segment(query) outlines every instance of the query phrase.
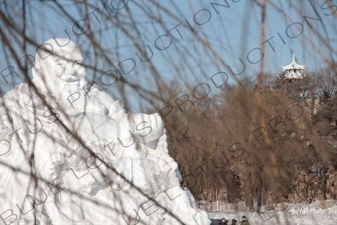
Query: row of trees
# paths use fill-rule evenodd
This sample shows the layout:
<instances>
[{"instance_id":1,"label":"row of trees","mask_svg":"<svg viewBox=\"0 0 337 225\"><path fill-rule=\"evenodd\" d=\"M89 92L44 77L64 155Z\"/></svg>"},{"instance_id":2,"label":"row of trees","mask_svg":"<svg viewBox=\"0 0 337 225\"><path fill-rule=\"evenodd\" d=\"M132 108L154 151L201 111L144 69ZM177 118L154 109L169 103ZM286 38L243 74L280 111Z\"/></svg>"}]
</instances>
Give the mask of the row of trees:
<instances>
[{"instance_id":1,"label":"row of trees","mask_svg":"<svg viewBox=\"0 0 337 225\"><path fill-rule=\"evenodd\" d=\"M294 192L293 182L301 170L316 172L327 167L337 168L337 152L336 147L330 144L336 141L337 121L337 63L333 62L325 69L314 71L303 79L297 80L281 80L270 74L264 74L264 84L262 88L258 88L254 79L250 77L241 78L237 83L224 85L219 93L204 97L207 92L205 84L205 92L197 94L188 93L184 90L193 90L193 86L184 89L176 83L162 84L160 88L161 92L162 105L170 106L170 111L159 106L153 110L161 111L169 137L169 145L170 153L178 163L183 176L184 185L191 189L194 195L200 200L235 202L246 200L247 205L253 207L254 201L260 206L281 196L287 198L290 193ZM256 94L261 94L261 107L256 103ZM319 184L324 188L324 180ZM200 84L198 90L202 89ZM194 98L187 98L194 95Z\"/></svg>"}]
</instances>

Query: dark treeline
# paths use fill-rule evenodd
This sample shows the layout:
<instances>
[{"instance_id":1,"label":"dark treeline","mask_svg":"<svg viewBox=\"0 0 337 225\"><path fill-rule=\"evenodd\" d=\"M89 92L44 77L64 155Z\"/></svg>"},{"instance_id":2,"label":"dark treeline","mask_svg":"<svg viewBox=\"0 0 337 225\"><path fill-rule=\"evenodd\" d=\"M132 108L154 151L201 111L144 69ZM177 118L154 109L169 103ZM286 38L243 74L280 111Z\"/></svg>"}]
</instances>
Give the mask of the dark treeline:
<instances>
[{"instance_id":1,"label":"dark treeline","mask_svg":"<svg viewBox=\"0 0 337 225\"><path fill-rule=\"evenodd\" d=\"M263 88L258 88L254 79L247 77L240 79L234 84L227 84L221 87L221 92L195 100L187 101L182 105L176 104L177 98L183 103L183 96L187 94L185 90L193 90L193 87L182 87L176 82L161 84L159 94L162 101L157 107L151 110L160 111L162 105L170 105L172 111L163 115L169 139L169 150L172 157L178 162L183 178L183 185L189 188L198 200L232 202L246 201L246 205L252 208L255 203L258 207L281 201L298 202L310 202L315 200L332 199L337 199L337 63L333 62L324 69L309 72L303 79L293 80L283 80L272 74L264 73L264 84ZM194 96L206 96L204 92L194 93Z\"/></svg>"}]
</instances>

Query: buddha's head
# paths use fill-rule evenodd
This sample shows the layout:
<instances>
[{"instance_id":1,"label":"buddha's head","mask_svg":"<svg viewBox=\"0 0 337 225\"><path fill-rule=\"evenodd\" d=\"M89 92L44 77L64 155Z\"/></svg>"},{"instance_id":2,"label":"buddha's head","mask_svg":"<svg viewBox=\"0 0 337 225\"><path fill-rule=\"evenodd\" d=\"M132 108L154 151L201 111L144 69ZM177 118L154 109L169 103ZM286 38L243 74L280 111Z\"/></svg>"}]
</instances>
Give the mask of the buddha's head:
<instances>
[{"instance_id":1,"label":"buddha's head","mask_svg":"<svg viewBox=\"0 0 337 225\"><path fill-rule=\"evenodd\" d=\"M59 86L68 83L79 82L85 78L85 70L82 64L83 58L79 46L72 41L68 39L60 38L54 38L47 41L42 45L37 48L35 63L33 69L34 84L41 90L56 91L61 87Z\"/></svg>"}]
</instances>

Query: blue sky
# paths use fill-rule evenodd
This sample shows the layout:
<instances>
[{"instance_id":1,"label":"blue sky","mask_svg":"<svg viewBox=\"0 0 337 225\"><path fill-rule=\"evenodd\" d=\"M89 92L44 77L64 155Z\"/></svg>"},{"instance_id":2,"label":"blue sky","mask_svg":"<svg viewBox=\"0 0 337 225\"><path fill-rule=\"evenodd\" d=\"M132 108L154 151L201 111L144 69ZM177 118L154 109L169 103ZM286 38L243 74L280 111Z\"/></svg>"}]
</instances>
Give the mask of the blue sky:
<instances>
[{"instance_id":1,"label":"blue sky","mask_svg":"<svg viewBox=\"0 0 337 225\"><path fill-rule=\"evenodd\" d=\"M105 8L100 1L88 1L91 5L87 11L82 7L69 1L58 1L73 18L77 20L86 19L77 23L83 25L86 20L90 20L91 26L96 39L105 50L107 57L113 61L113 66L101 57L95 66L104 71L123 68L129 74L119 74L128 82L149 90L156 89L156 80L176 80L182 82L188 81L196 84L203 82L211 84L210 77L220 71L230 74L227 65L235 72L242 71L243 67L240 57L247 68L242 74L251 75L257 72L260 66L260 30L261 14L259 5L246 0L236 1L156 1L172 12L172 17L158 7L152 6L146 10L161 20L161 24L150 18L139 8L149 6L149 1L129 1L125 4L121 1L113 1L107 0ZM298 63L306 65L308 70L313 70L325 66L324 56L328 59L337 59L336 19L323 1L292 1L271 1L267 7L265 38L265 50L264 54L265 66L264 70L275 74L281 72L281 66L289 64L294 51ZM95 61L94 52L85 35L78 35L79 31L52 2L27 1L27 35L40 44L53 37L69 37L79 44L83 52L86 63L90 65ZM0 69L4 75L8 72L8 66L13 66L20 76L20 71L17 67L15 60L6 54L1 43L0 50ZM10 9L6 12L4 3L0 3L1 10L11 17L14 22L20 24L20 1L16 7L13 0ZM153 56L149 62L141 62L136 54L138 50L134 43L139 43L144 51L150 54L149 47L153 52ZM133 110L139 111L145 103L141 98L138 92L129 88L128 95L132 102L139 102ZM0 76L0 87L2 92L6 92L18 84L24 82L17 77L8 84ZM117 82L103 87L110 93L114 94L118 98L117 90L122 85ZM131 38L127 37L116 24L116 17L117 13L124 23L120 26L130 31ZM96 76L96 81L101 74L88 69L87 74L89 80ZM200 41L197 36L207 41L210 47L215 52L205 51L205 44ZM150 62L154 65L161 77L155 77L150 67ZM35 56L35 46L27 46L27 52ZM100 15L100 11L110 16L105 18ZM171 40L172 44L165 50L158 49L167 47ZM114 81L105 78L106 83ZM317 35L322 35L320 40ZM171 36L160 36L167 34ZM233 80L230 76L229 81Z\"/></svg>"}]
</instances>

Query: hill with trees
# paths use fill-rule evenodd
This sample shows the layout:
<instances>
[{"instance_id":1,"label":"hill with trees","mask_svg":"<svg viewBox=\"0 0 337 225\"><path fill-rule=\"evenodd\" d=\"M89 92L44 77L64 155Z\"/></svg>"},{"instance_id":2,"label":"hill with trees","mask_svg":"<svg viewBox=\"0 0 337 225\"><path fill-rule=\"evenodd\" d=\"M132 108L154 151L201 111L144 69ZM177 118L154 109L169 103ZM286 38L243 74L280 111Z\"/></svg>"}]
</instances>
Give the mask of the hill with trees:
<instances>
[{"instance_id":1,"label":"hill with trees","mask_svg":"<svg viewBox=\"0 0 337 225\"><path fill-rule=\"evenodd\" d=\"M159 97L161 101L157 106L149 111L157 111L161 112L169 138L169 148L171 156L178 162L183 178L183 185L189 188L200 202L213 202L218 201L232 203L245 202L250 209L259 210L262 205L270 206L281 201L296 202L308 202L327 199L337 199L337 63L332 61L326 68L312 72L303 79L283 80L269 73L262 74L263 80L263 86L258 88L257 81L250 77L241 78L235 83L222 85L220 93L207 95L207 86L199 84L183 87L176 82L162 83L160 87ZM196 93L196 85L200 93ZM185 92L191 90L189 94Z\"/></svg>"}]
</instances>

